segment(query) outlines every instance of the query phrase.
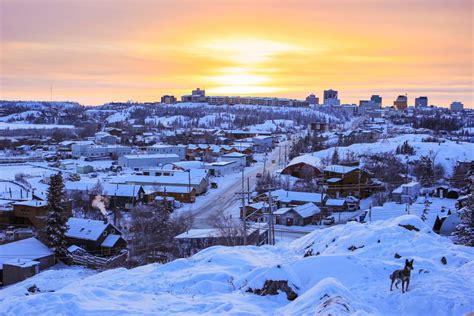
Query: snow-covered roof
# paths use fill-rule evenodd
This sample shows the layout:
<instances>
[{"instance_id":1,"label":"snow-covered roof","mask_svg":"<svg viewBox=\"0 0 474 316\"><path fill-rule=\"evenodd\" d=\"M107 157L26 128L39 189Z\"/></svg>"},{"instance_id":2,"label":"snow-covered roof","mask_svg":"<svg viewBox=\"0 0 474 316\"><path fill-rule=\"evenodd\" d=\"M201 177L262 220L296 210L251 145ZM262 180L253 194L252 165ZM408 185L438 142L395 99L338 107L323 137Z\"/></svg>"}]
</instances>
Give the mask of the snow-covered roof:
<instances>
[{"instance_id":1,"label":"snow-covered roof","mask_svg":"<svg viewBox=\"0 0 474 316\"><path fill-rule=\"evenodd\" d=\"M36 200L27 200L25 201L21 201L13 203L13 205L29 206L32 207L43 207L47 205L47 203L46 201Z\"/></svg>"},{"instance_id":2,"label":"snow-covered roof","mask_svg":"<svg viewBox=\"0 0 474 316\"><path fill-rule=\"evenodd\" d=\"M101 245L102 247L113 248L118 241L121 237L120 235L114 234L109 234L104 240Z\"/></svg>"},{"instance_id":3,"label":"snow-covered roof","mask_svg":"<svg viewBox=\"0 0 474 316\"><path fill-rule=\"evenodd\" d=\"M326 198L326 194L321 195L320 193L302 192L292 191L288 191L281 189L272 192L272 196L277 200L278 200L282 202L290 202L294 201L305 202L310 202L317 203L321 202L321 197L323 200Z\"/></svg>"},{"instance_id":4,"label":"snow-covered roof","mask_svg":"<svg viewBox=\"0 0 474 316\"><path fill-rule=\"evenodd\" d=\"M244 154L236 152L232 152L232 153L225 154L220 157L225 158L241 158L247 156Z\"/></svg>"},{"instance_id":5,"label":"snow-covered roof","mask_svg":"<svg viewBox=\"0 0 474 316\"><path fill-rule=\"evenodd\" d=\"M3 268L3 263L16 259L33 260L49 256L55 253L45 245L35 238L33 237L1 245L0 246L0 268Z\"/></svg>"},{"instance_id":6,"label":"snow-covered roof","mask_svg":"<svg viewBox=\"0 0 474 316\"><path fill-rule=\"evenodd\" d=\"M103 194L108 196L131 197L137 197L141 186L139 185L124 184L114 183L101 183L103 190ZM88 182L75 181L77 182L66 182L65 187L66 190L75 191L90 191L96 186L97 182L94 183Z\"/></svg>"},{"instance_id":7,"label":"snow-covered roof","mask_svg":"<svg viewBox=\"0 0 474 316\"><path fill-rule=\"evenodd\" d=\"M179 156L175 154L136 154L132 155L123 155L124 158L130 160L149 159L156 158L154 159L169 158L174 158L179 159Z\"/></svg>"},{"instance_id":8,"label":"snow-covered roof","mask_svg":"<svg viewBox=\"0 0 474 316\"><path fill-rule=\"evenodd\" d=\"M351 166L335 165L331 165L324 168L324 171L328 172L332 172L342 174L346 174L358 169L358 167Z\"/></svg>"},{"instance_id":9,"label":"snow-covered roof","mask_svg":"<svg viewBox=\"0 0 474 316\"><path fill-rule=\"evenodd\" d=\"M191 229L187 231L174 237L176 239L195 238L216 237L220 236L221 234L218 229Z\"/></svg>"},{"instance_id":10,"label":"snow-covered roof","mask_svg":"<svg viewBox=\"0 0 474 316\"><path fill-rule=\"evenodd\" d=\"M98 239L105 230L109 224L103 221L99 220L86 219L78 218L70 218L67 222L68 228L65 235L68 237L73 238L79 239L90 240L94 241Z\"/></svg>"},{"instance_id":11,"label":"snow-covered roof","mask_svg":"<svg viewBox=\"0 0 474 316\"><path fill-rule=\"evenodd\" d=\"M326 202L326 206L343 206L346 202L346 200L342 199L328 199Z\"/></svg>"},{"instance_id":12,"label":"snow-covered roof","mask_svg":"<svg viewBox=\"0 0 474 316\"><path fill-rule=\"evenodd\" d=\"M301 217L306 218L320 213L322 211L313 203L308 203L304 204L294 208L294 209Z\"/></svg>"},{"instance_id":13,"label":"snow-covered roof","mask_svg":"<svg viewBox=\"0 0 474 316\"><path fill-rule=\"evenodd\" d=\"M36 261L28 259L21 259L17 258L19 259L14 259L7 261L3 262L3 264L5 264L9 265L23 268L27 267L31 267L37 265L41 264L40 263L39 261Z\"/></svg>"},{"instance_id":14,"label":"snow-covered roof","mask_svg":"<svg viewBox=\"0 0 474 316\"><path fill-rule=\"evenodd\" d=\"M320 167L321 169L322 164L320 159L310 154L305 154L307 155L304 155L293 158L287 166L288 167L298 164L303 163L314 167L319 169Z\"/></svg>"}]
</instances>

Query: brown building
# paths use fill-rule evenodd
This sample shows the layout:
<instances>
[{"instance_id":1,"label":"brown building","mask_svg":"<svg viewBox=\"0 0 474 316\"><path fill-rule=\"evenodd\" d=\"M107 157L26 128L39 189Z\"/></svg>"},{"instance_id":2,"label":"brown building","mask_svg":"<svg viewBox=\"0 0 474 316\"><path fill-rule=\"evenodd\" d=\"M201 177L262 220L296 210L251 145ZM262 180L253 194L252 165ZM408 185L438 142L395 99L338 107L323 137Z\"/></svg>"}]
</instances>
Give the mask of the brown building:
<instances>
[{"instance_id":1,"label":"brown building","mask_svg":"<svg viewBox=\"0 0 474 316\"><path fill-rule=\"evenodd\" d=\"M38 229L42 229L46 223L47 209L47 202L39 200L29 200L23 201L16 202L12 204L13 210L14 224L25 226L32 226ZM63 205L65 212L65 217L70 217L72 213L71 212L71 202L67 200Z\"/></svg>"},{"instance_id":2,"label":"brown building","mask_svg":"<svg viewBox=\"0 0 474 316\"><path fill-rule=\"evenodd\" d=\"M309 154L305 155L299 156L291 160L289 164L283 169L282 174L286 174L302 179L307 179L316 177L320 177L322 174L321 167L321 163L319 159Z\"/></svg>"},{"instance_id":3,"label":"brown building","mask_svg":"<svg viewBox=\"0 0 474 316\"><path fill-rule=\"evenodd\" d=\"M333 197L348 196L354 196L360 198L366 198L370 193L370 184L369 182L370 178L367 172L357 167L352 166L332 165L325 168L323 172L324 174L324 178L328 188L326 193Z\"/></svg>"},{"instance_id":4,"label":"brown building","mask_svg":"<svg viewBox=\"0 0 474 316\"><path fill-rule=\"evenodd\" d=\"M95 255L110 256L118 253L127 246L126 241L122 238L121 233L116 227L109 223L99 220L95 220L79 218L74 218L70 217L67 223L68 229L65 235L69 244L77 246Z\"/></svg>"},{"instance_id":5,"label":"brown building","mask_svg":"<svg viewBox=\"0 0 474 316\"><path fill-rule=\"evenodd\" d=\"M0 245L0 280L3 286L22 281L36 274L45 269L49 268L55 264L55 259L54 252L47 247L35 238L29 238L2 245Z\"/></svg>"}]
</instances>

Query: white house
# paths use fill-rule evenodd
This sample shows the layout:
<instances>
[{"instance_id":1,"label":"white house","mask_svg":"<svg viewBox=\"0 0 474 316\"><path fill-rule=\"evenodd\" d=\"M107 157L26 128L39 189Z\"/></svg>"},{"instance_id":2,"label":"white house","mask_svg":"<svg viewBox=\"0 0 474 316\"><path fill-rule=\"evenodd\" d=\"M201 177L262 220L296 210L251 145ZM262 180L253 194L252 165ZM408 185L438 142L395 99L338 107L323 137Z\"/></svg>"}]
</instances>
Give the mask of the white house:
<instances>
[{"instance_id":1,"label":"white house","mask_svg":"<svg viewBox=\"0 0 474 316\"><path fill-rule=\"evenodd\" d=\"M241 169L240 165L237 164L236 161L219 161L221 162L217 162L209 163L205 164L205 168L209 170L210 171L210 175L215 176L223 176L239 170Z\"/></svg>"},{"instance_id":2,"label":"white house","mask_svg":"<svg viewBox=\"0 0 474 316\"><path fill-rule=\"evenodd\" d=\"M234 161L236 164L236 168L240 169L246 166L246 158L247 156L245 154L234 152L226 154L225 154L221 156L221 161L227 162L230 161Z\"/></svg>"},{"instance_id":3,"label":"white house","mask_svg":"<svg viewBox=\"0 0 474 316\"><path fill-rule=\"evenodd\" d=\"M149 146L147 149L147 153L150 154L174 154L178 156L180 160L185 160L185 158L187 147L183 145L178 145L158 144L154 144L156 145Z\"/></svg>"},{"instance_id":4,"label":"white house","mask_svg":"<svg viewBox=\"0 0 474 316\"><path fill-rule=\"evenodd\" d=\"M143 155L124 155L118 158L118 164L123 167L134 168L140 168L149 167L167 164L168 163L172 163L176 162L180 160L179 156L175 154L147 154Z\"/></svg>"},{"instance_id":5,"label":"white house","mask_svg":"<svg viewBox=\"0 0 474 316\"><path fill-rule=\"evenodd\" d=\"M420 182L412 181L412 182L404 184L393 190L391 194L393 200L397 202L402 203L408 202L417 198L420 193L421 187L422 186L418 183Z\"/></svg>"}]
</instances>

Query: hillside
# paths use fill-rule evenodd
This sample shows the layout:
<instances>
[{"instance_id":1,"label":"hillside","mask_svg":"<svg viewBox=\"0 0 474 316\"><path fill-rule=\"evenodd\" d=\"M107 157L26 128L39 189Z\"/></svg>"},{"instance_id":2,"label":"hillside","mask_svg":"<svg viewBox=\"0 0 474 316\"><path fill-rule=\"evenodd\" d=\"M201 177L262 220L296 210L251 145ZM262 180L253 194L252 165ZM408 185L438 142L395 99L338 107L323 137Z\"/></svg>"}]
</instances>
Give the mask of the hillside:
<instances>
[{"instance_id":1,"label":"hillside","mask_svg":"<svg viewBox=\"0 0 474 316\"><path fill-rule=\"evenodd\" d=\"M64 315L97 314L104 315L139 314L160 315L173 313L190 314L256 314L299 315L321 313L325 315L357 314L410 315L460 315L474 310L474 298L471 294L474 284L474 249L455 245L449 239L434 234L417 216L407 215L388 221L380 221L369 224L350 223L314 232L289 244L277 246L251 247L214 247L204 250L190 258L178 260L165 265L152 264L130 270L122 269L111 270L90 276L86 273L72 273L70 268L54 275L60 282L53 282L47 271L23 282L0 291L0 314L31 315ZM406 258L414 259L414 268L409 291L403 295L400 290L389 291L390 284L389 275L393 270L401 268ZM298 297L291 302L284 292L274 296L261 296L253 293L264 287L266 280L288 281L288 286ZM26 288L36 283L44 293L25 296ZM442 256L446 258L447 264L441 263ZM395 253L402 257L395 259Z\"/></svg>"}]
</instances>

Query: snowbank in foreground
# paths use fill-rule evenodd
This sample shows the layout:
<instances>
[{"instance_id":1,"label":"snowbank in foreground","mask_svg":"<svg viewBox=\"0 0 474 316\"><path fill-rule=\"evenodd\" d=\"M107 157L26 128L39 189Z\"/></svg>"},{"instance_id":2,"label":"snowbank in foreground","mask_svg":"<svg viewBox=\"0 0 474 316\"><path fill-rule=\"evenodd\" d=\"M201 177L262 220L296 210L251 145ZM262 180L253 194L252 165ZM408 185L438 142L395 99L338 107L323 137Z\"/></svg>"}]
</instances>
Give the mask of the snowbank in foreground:
<instances>
[{"instance_id":1,"label":"snowbank in foreground","mask_svg":"<svg viewBox=\"0 0 474 316\"><path fill-rule=\"evenodd\" d=\"M0 314L31 315L68 315L91 314L109 315L134 314L226 314L253 315L257 314L300 315L320 313L338 315L344 314L423 315L459 315L474 310L474 299L471 294L474 284L474 249L455 245L448 239L434 234L417 216L407 215L387 221L380 221L369 224L351 223L313 232L287 245L258 247L211 247L188 259L178 260L165 265L153 264L130 270L122 269L111 270L85 278L71 278L70 282L53 292L24 296L25 288L34 283L40 283L44 273L0 292ZM406 258L414 259L414 269L409 291L403 295L400 291L389 292L390 283L389 276L393 270L401 268ZM267 280L285 280L298 297L290 302L284 293L272 296L260 296L247 291L262 288ZM441 261L442 256L447 259L446 266Z\"/></svg>"}]
</instances>

